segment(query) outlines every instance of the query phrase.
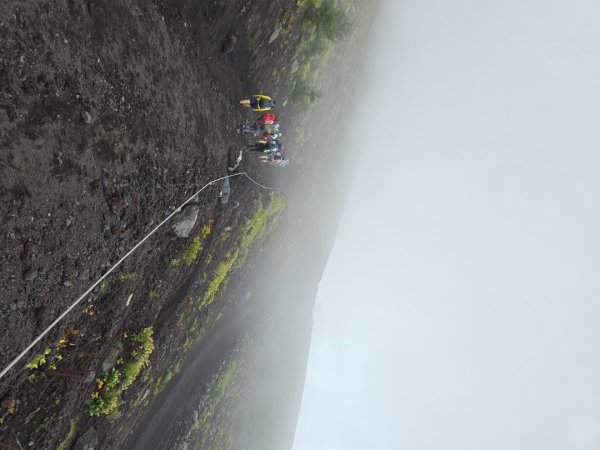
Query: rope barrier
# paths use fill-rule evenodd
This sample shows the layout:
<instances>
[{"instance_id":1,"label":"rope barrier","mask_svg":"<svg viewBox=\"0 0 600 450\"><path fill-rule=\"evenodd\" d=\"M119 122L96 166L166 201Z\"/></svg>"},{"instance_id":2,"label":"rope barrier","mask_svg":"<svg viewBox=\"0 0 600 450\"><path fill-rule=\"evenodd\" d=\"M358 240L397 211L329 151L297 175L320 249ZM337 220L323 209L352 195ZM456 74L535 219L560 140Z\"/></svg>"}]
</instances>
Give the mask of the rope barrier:
<instances>
[{"instance_id":1,"label":"rope barrier","mask_svg":"<svg viewBox=\"0 0 600 450\"><path fill-rule=\"evenodd\" d=\"M151 236L175 215L180 212L182 208L196 198L200 193L213 184L226 179L240 176L244 176L257 186L267 190L278 190L278 188L273 188L265 186L255 181L245 172L227 175L216 179L209 182L196 192L170 214L112 266L75 301L57 318L41 333L10 363L0 373L1 380L29 351L60 322L74 308L88 295L109 275L120 265Z\"/></svg>"}]
</instances>

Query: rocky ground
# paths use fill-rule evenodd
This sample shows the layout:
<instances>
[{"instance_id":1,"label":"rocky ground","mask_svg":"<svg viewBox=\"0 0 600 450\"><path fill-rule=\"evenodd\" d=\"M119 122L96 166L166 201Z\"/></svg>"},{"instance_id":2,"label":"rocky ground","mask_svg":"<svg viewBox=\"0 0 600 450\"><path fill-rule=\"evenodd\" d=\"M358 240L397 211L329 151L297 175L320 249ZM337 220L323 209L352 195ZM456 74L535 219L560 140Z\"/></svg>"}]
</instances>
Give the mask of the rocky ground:
<instances>
[{"instance_id":1,"label":"rocky ground","mask_svg":"<svg viewBox=\"0 0 600 450\"><path fill-rule=\"evenodd\" d=\"M137 0L130 1L6 0L0 6L0 299L0 369L6 365L120 257L179 204L208 181L223 176L245 142L235 131L235 125L253 116L236 104L247 93L267 89L284 104L291 100L298 63L298 45L306 34L297 2ZM244 394L242 372L259 369L247 356L259 338L256 329L239 326L233 334L225 331L240 315L230 313L240 304L250 304L254 289L249 281L266 237L256 224L275 226L278 214L262 216L278 200L243 177L231 179L232 193L227 205L218 204L220 184L209 187L199 199L197 223L188 239L177 238L169 228L161 229L75 309L0 382L0 447L15 448L90 448L132 448L128 440L144 422L143 412L168 398L180 373L196 374L197 406L177 417L182 447L196 442L236 449L234 405ZM118 411L107 417L90 417L86 406L106 371L135 359L132 336L148 326L153 330L154 353L136 381L120 397ZM289 186L311 172L320 157L296 156L297 169L286 179L248 157L239 166L265 185ZM310 115L290 102L279 114L283 123L304 120ZM291 227L301 223L288 212L286 223ZM304 137L295 132L288 138L299 144ZM45 362L24 367L40 354ZM235 277L220 277L224 268L235 272ZM253 324L265 321L253 311ZM189 369L200 362L204 371ZM277 246L282 255L290 248ZM200 244L194 253L194 236Z\"/></svg>"}]
</instances>

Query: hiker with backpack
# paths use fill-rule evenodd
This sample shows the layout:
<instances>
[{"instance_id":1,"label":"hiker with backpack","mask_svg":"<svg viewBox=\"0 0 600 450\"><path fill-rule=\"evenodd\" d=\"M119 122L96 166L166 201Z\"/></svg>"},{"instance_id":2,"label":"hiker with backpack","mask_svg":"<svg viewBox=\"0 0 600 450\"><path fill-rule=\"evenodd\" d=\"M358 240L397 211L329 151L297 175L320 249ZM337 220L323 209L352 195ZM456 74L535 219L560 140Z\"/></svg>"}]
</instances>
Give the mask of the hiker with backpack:
<instances>
[{"instance_id":1,"label":"hiker with backpack","mask_svg":"<svg viewBox=\"0 0 600 450\"><path fill-rule=\"evenodd\" d=\"M265 142L258 142L250 145L246 147L248 150L253 151L262 152L267 154L274 153L278 151L283 149L283 145L275 140L269 140Z\"/></svg>"},{"instance_id":2,"label":"hiker with backpack","mask_svg":"<svg viewBox=\"0 0 600 450\"><path fill-rule=\"evenodd\" d=\"M276 102L268 96L261 94L256 94L251 97L247 99L240 100L240 104L246 107L252 108L254 111L259 112L268 111L272 108L276 106Z\"/></svg>"},{"instance_id":3,"label":"hiker with backpack","mask_svg":"<svg viewBox=\"0 0 600 450\"><path fill-rule=\"evenodd\" d=\"M287 159L284 151L279 151L266 155L262 155L258 158L261 162L280 167L287 167L289 164L289 160Z\"/></svg>"}]
</instances>

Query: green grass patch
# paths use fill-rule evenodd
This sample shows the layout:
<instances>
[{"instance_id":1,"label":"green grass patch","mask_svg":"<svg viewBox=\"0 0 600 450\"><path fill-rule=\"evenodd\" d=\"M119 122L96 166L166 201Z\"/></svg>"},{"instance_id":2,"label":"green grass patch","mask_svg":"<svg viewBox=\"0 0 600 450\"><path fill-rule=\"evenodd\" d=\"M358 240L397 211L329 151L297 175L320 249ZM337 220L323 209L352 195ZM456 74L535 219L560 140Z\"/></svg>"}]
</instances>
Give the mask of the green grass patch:
<instances>
[{"instance_id":1,"label":"green grass patch","mask_svg":"<svg viewBox=\"0 0 600 450\"><path fill-rule=\"evenodd\" d=\"M213 273L211 278L200 302L201 308L212 303L216 294L226 281L228 275L231 270L242 266L252 247L256 243L263 240L272 230L285 206L285 204L282 196L277 194L271 194L266 205L262 196L259 197L255 211L249 221L241 230L241 235L236 244L236 246L228 251L224 259L220 261Z\"/></svg>"},{"instance_id":2,"label":"green grass patch","mask_svg":"<svg viewBox=\"0 0 600 450\"><path fill-rule=\"evenodd\" d=\"M201 249L202 245L200 236L195 236L189 246L183 251L181 258L185 263L189 265L196 260Z\"/></svg>"},{"instance_id":3,"label":"green grass patch","mask_svg":"<svg viewBox=\"0 0 600 450\"><path fill-rule=\"evenodd\" d=\"M228 363L228 364L226 369L220 378L217 384L216 391L212 401L214 407L221 401L225 395L226 390L232 378L236 371L237 367L237 363L234 359Z\"/></svg>"}]
</instances>

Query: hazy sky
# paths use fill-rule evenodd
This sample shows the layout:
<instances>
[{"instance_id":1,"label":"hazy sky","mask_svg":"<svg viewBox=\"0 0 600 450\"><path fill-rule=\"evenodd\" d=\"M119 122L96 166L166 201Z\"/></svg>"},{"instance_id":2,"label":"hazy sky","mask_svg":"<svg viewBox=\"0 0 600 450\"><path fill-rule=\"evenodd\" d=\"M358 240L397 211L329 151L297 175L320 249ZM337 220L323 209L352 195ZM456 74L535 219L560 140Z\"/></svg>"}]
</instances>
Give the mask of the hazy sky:
<instances>
[{"instance_id":1,"label":"hazy sky","mask_svg":"<svg viewBox=\"0 0 600 450\"><path fill-rule=\"evenodd\" d=\"M356 127L351 139L362 151L362 160L319 293L306 386L294 450L406 449L411 450L572 450L600 448L600 42L600 1L536 0L392 0L382 9L367 64L370 83L357 97Z\"/></svg>"}]
</instances>

